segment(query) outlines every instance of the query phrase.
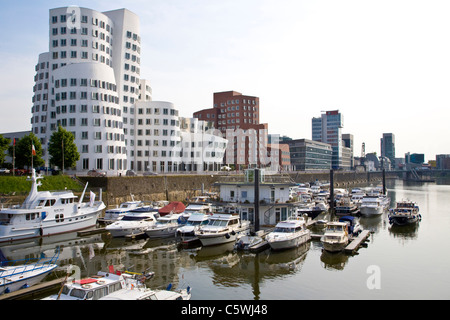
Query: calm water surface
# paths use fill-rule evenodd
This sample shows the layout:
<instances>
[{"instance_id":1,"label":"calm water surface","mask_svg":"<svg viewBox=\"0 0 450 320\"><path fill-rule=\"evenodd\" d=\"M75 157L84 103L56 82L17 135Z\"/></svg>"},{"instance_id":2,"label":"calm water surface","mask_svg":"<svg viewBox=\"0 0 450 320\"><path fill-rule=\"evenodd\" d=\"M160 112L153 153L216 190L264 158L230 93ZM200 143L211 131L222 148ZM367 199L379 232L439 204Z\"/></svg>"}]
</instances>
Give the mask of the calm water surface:
<instances>
[{"instance_id":1,"label":"calm water surface","mask_svg":"<svg viewBox=\"0 0 450 320\"><path fill-rule=\"evenodd\" d=\"M42 255L52 256L56 245L64 246L59 261L62 266L71 264L79 266L82 276L94 274L101 270L107 270L108 265L114 265L116 269L127 269L140 272L149 269L156 273L155 277L146 283L153 288L165 288L170 282L177 286L189 286L193 287L192 300L293 300L316 299L450 299L450 278L448 272L450 265L450 256L447 246L450 241L450 185L436 183L410 184L398 180L389 182L388 188L392 206L396 201L409 199L419 203L422 220L417 227L390 227L386 213L376 218L361 218L360 222L363 227L372 231L367 247L361 247L355 255L323 253L320 241L313 241L297 249L274 253L269 250L258 254L233 253L232 244L213 248L180 249L171 241L136 241L131 243L101 235L77 239L76 235L45 239L42 243L33 242L0 246L2 255L8 259L20 259Z\"/></svg>"}]
</instances>

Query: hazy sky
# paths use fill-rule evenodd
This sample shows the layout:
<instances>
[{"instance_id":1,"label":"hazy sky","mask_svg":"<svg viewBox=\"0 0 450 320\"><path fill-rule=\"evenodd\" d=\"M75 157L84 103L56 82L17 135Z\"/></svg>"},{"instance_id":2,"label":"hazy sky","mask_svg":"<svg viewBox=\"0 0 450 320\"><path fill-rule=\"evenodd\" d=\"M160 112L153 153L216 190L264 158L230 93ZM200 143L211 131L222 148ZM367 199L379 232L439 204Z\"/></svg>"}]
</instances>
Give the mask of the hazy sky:
<instances>
[{"instance_id":1,"label":"hazy sky","mask_svg":"<svg viewBox=\"0 0 450 320\"><path fill-rule=\"evenodd\" d=\"M366 152L380 152L380 139L383 133L394 133L396 140L396 157L403 157L405 152L424 153L426 160L434 159L436 154L450 153L450 108L450 1L378 0L220 0L155 0L121 1L117 0L61 1L4 1L0 15L0 27L2 38L0 45L0 132L30 130L34 68L40 53L48 51L48 12L51 8L76 5L102 11L126 8L139 15L141 23L142 51L141 62L141 78L151 80L154 100L174 102L183 117L191 117L195 111L212 107L214 92L234 90L246 94L260 97L261 110L260 121L269 124L269 133L285 135L295 139L306 138L311 140L311 117L320 117L321 111L338 109L344 116L344 133L354 134L354 155L360 156L362 142L366 143Z\"/></svg>"}]
</instances>

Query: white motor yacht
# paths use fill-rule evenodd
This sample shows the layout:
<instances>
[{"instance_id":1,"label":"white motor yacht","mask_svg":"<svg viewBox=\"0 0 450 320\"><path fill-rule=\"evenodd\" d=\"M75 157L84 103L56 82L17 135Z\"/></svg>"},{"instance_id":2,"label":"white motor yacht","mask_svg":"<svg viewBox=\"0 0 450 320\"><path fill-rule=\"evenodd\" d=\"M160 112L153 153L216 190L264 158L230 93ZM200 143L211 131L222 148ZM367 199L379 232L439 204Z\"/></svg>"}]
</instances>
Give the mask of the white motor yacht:
<instances>
[{"instance_id":1,"label":"white motor yacht","mask_svg":"<svg viewBox=\"0 0 450 320\"><path fill-rule=\"evenodd\" d=\"M173 237L178 229L181 225L181 219L184 218L182 214L170 214L157 219L156 223L145 230L146 235L150 238L164 238Z\"/></svg>"},{"instance_id":2,"label":"white motor yacht","mask_svg":"<svg viewBox=\"0 0 450 320\"><path fill-rule=\"evenodd\" d=\"M143 234L148 228L156 224L156 222L159 217L158 208L148 205L139 208L131 211L127 214L120 220L113 223L109 225L105 228L114 238L130 236L134 236Z\"/></svg>"},{"instance_id":3,"label":"white motor yacht","mask_svg":"<svg viewBox=\"0 0 450 320\"><path fill-rule=\"evenodd\" d=\"M188 219L186 224L178 228L176 232L176 236L181 239L194 238L195 236L195 231L199 229L200 227L205 225L208 224L209 219L211 216L211 214L200 212L193 212Z\"/></svg>"},{"instance_id":4,"label":"white motor yacht","mask_svg":"<svg viewBox=\"0 0 450 320\"><path fill-rule=\"evenodd\" d=\"M195 233L201 242L203 246L210 246L222 244L230 242L235 242L238 236L248 234L250 230L250 221L242 221L238 215L220 213L222 214L213 214L210 218L208 224L198 229Z\"/></svg>"},{"instance_id":5,"label":"white motor yacht","mask_svg":"<svg viewBox=\"0 0 450 320\"><path fill-rule=\"evenodd\" d=\"M370 195L368 194L362 198L360 208L360 212L362 215L369 216L380 215L384 213L388 208L390 203L390 199L387 197L383 195Z\"/></svg>"},{"instance_id":6,"label":"white motor yacht","mask_svg":"<svg viewBox=\"0 0 450 320\"><path fill-rule=\"evenodd\" d=\"M343 250L347 245L349 241L347 229L347 224L343 222L329 222L325 231L324 235L321 237L321 241L325 250L331 252L339 252Z\"/></svg>"},{"instance_id":7,"label":"white motor yacht","mask_svg":"<svg viewBox=\"0 0 450 320\"><path fill-rule=\"evenodd\" d=\"M10 241L41 237L77 231L93 227L96 225L97 219L100 214L105 208L105 204L101 201L95 201L95 195L91 190L90 195L90 202L84 203L82 201L87 188L87 183L79 202L72 191L51 192L49 191L38 191L38 187L42 185L38 180L43 178L41 176L37 176L34 168L31 175L27 180L32 182L31 191L23 204L0 209L0 242Z\"/></svg>"},{"instance_id":8,"label":"white motor yacht","mask_svg":"<svg viewBox=\"0 0 450 320\"><path fill-rule=\"evenodd\" d=\"M311 235L310 230L306 228L306 224L304 219L298 218L300 219L295 219L283 221L278 223L273 231L266 236L266 241L270 244L271 249L276 250L280 250L292 248L297 247L305 243L311 239Z\"/></svg>"},{"instance_id":9,"label":"white motor yacht","mask_svg":"<svg viewBox=\"0 0 450 320\"><path fill-rule=\"evenodd\" d=\"M131 200L133 201L127 201L122 203L116 208L106 209L104 217L98 219L98 221L102 223L109 224L113 223L123 218L126 214L142 205L142 201L137 201Z\"/></svg>"}]
</instances>

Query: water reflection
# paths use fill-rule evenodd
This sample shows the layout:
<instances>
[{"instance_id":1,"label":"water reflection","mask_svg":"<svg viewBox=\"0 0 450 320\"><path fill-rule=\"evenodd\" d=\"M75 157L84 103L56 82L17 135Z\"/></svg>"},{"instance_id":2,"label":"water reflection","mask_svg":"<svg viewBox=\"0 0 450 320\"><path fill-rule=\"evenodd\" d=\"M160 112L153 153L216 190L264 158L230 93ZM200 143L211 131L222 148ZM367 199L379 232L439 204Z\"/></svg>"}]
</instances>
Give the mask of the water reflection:
<instances>
[{"instance_id":1,"label":"water reflection","mask_svg":"<svg viewBox=\"0 0 450 320\"><path fill-rule=\"evenodd\" d=\"M418 240L419 223L415 223L409 225L401 226L393 225L389 227L389 233L392 237L397 238L401 240Z\"/></svg>"},{"instance_id":2,"label":"water reflection","mask_svg":"<svg viewBox=\"0 0 450 320\"><path fill-rule=\"evenodd\" d=\"M337 270L342 271L347 263L348 263L349 256L345 253L344 252L334 253L323 250L320 258L323 268L329 270Z\"/></svg>"}]
</instances>

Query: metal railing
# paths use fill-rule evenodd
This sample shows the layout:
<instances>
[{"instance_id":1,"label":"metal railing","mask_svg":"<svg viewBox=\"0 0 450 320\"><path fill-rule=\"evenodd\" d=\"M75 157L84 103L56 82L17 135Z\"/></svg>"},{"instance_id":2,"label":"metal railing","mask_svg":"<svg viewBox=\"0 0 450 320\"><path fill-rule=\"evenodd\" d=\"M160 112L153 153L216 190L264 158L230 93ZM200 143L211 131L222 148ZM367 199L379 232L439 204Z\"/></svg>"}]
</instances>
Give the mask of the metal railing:
<instances>
[{"instance_id":1,"label":"metal railing","mask_svg":"<svg viewBox=\"0 0 450 320\"><path fill-rule=\"evenodd\" d=\"M42 258L37 261L38 262L30 263L30 261L35 260L31 258L18 260L2 261L0 264L0 279L4 278L23 274L26 272L30 272L36 270L43 269L53 264L58 260L60 252L60 248L58 246L55 253L52 258ZM2 267L7 266L7 264L11 264L14 268L3 269Z\"/></svg>"}]
</instances>

